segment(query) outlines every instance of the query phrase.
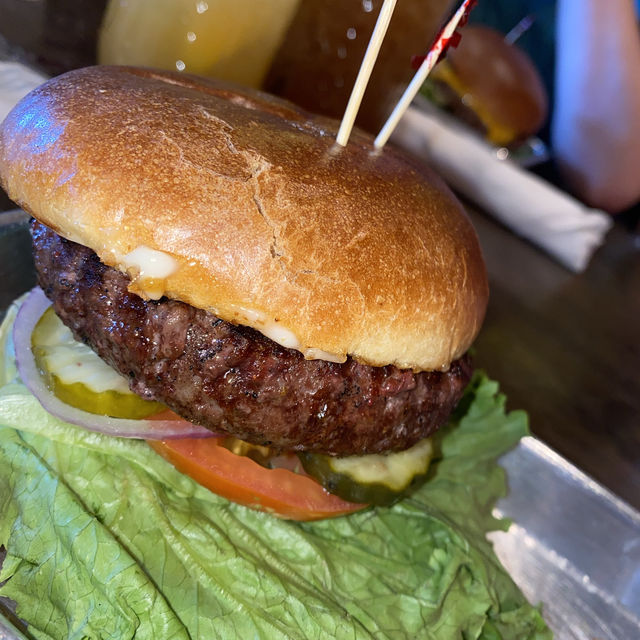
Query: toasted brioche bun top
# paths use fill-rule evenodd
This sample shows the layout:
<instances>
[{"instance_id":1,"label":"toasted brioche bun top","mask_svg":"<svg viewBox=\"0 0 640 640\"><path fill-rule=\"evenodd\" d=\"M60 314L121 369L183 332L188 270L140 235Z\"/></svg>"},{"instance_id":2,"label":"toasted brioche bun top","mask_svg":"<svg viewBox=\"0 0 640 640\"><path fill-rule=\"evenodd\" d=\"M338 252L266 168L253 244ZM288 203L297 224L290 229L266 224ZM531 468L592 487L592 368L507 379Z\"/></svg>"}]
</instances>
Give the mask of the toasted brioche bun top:
<instances>
[{"instance_id":1,"label":"toasted brioche bun top","mask_svg":"<svg viewBox=\"0 0 640 640\"><path fill-rule=\"evenodd\" d=\"M131 291L154 300L164 295L210 311L225 320L253 327L275 340L308 356L340 361L349 355L364 363L425 370L443 368L469 348L483 320L488 294L486 272L475 233L456 198L427 168L392 149L374 153L370 137L355 131L346 148L335 146L336 122L313 116L266 94L175 73L120 67L95 67L74 71L51 80L21 100L0 128L0 177L10 197L62 236L93 249L103 262L132 276Z\"/></svg>"},{"instance_id":2,"label":"toasted brioche bun top","mask_svg":"<svg viewBox=\"0 0 640 640\"><path fill-rule=\"evenodd\" d=\"M481 25L467 25L462 32L462 37L459 46L448 51L447 62L451 67L464 94L463 98L477 114L487 127L494 130L499 142L505 144L520 140L538 132L548 117L548 97L540 74L528 55L515 45L506 42L503 34L489 27Z\"/></svg>"}]
</instances>

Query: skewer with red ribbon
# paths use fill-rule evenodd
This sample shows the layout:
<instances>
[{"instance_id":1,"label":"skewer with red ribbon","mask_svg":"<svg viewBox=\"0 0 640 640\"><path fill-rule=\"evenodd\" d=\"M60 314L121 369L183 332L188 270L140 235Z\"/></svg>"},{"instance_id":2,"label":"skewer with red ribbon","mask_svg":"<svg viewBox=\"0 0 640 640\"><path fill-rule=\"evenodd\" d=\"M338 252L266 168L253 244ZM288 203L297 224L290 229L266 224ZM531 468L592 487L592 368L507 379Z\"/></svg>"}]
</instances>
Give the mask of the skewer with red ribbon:
<instances>
[{"instance_id":1,"label":"skewer with red ribbon","mask_svg":"<svg viewBox=\"0 0 640 640\"><path fill-rule=\"evenodd\" d=\"M435 64L443 57L450 46L456 47L462 37L455 29L466 24L469 13L478 0L464 0L453 16L440 31L426 56L414 58L413 62L419 67L417 72L374 142L375 148L382 148ZM346 145L368 81L396 4L396 0L385 0L381 10L343 117L336 141L340 145Z\"/></svg>"},{"instance_id":2,"label":"skewer with red ribbon","mask_svg":"<svg viewBox=\"0 0 640 640\"><path fill-rule=\"evenodd\" d=\"M414 70L418 70L427 57L435 50L439 50L439 54L434 65L444 58L449 48L456 48L461 40L462 34L457 29L466 25L471 9L477 4L477 0L471 0L467 3L463 3L462 7L464 11L452 34L447 38L445 32L450 23L447 23L437 34L434 39L434 43L429 51L426 55L417 56L413 56L411 60L411 64ZM453 21L458 12L452 17Z\"/></svg>"},{"instance_id":3,"label":"skewer with red ribbon","mask_svg":"<svg viewBox=\"0 0 640 640\"><path fill-rule=\"evenodd\" d=\"M464 0L453 16L438 34L430 50L422 60L414 77L374 141L374 146L378 149L382 148L389 138L399 121L433 68L450 46L457 46L461 36L455 30L467 22L469 13L478 0Z\"/></svg>"}]
</instances>

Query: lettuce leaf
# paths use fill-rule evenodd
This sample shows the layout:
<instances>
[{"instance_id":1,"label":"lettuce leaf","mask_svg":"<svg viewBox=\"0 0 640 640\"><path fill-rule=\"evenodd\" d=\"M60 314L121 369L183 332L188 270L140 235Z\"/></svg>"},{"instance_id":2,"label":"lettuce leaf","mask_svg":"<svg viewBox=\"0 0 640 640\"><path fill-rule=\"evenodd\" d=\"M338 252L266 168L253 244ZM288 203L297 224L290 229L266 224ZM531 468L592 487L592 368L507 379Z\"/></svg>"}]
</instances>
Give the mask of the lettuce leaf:
<instances>
[{"instance_id":1,"label":"lettuce leaf","mask_svg":"<svg viewBox=\"0 0 640 640\"><path fill-rule=\"evenodd\" d=\"M10 333L15 308L10 310L0 331L0 541L8 551L0 575L0 594L17 602L17 611L35 638L323 638L536 639L551 638L538 609L530 606L500 565L484 535L490 530L508 525L491 517L492 505L506 491L505 475L495 460L527 433L526 416L520 412L506 413L497 384L480 375L475 378L456 415L437 438L442 457L434 466L429 480L417 493L390 508L371 509L344 517L313 523L288 522L223 500L179 473L141 441L119 439L85 431L48 415L16 376Z\"/></svg>"}]
</instances>

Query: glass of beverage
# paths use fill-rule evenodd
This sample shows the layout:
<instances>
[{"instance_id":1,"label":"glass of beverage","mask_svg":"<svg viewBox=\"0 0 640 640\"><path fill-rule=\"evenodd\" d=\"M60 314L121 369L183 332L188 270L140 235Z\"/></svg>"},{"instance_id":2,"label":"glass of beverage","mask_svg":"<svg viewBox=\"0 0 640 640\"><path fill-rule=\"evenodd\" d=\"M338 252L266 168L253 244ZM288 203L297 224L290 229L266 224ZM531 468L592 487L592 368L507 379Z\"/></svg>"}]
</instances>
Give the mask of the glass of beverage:
<instances>
[{"instance_id":1,"label":"glass of beverage","mask_svg":"<svg viewBox=\"0 0 640 640\"><path fill-rule=\"evenodd\" d=\"M300 0L158 0L110 0L101 27L98 45L98 61L103 64L126 64L156 67L215 77L250 86L259 87L283 38Z\"/></svg>"},{"instance_id":2,"label":"glass of beverage","mask_svg":"<svg viewBox=\"0 0 640 640\"><path fill-rule=\"evenodd\" d=\"M309 110L338 118L342 117L382 5L384 0L304 0L300 5L274 61L266 82L266 89L291 100ZM412 56L426 54L447 12L460 0L398 0L355 124L377 134L415 72L411 64Z\"/></svg>"}]
</instances>

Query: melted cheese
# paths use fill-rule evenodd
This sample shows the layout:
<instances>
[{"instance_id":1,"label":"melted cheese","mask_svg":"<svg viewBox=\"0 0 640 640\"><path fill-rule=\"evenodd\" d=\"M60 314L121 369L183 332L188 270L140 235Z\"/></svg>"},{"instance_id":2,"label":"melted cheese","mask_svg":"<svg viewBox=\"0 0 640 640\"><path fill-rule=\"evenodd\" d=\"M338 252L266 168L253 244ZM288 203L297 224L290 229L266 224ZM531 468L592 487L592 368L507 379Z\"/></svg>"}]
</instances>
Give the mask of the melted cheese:
<instances>
[{"instance_id":1,"label":"melted cheese","mask_svg":"<svg viewBox=\"0 0 640 640\"><path fill-rule=\"evenodd\" d=\"M127 271L133 271L137 277L145 280L148 279L154 280L165 279L176 272L178 269L178 263L170 254L141 245L126 255L122 258L122 262Z\"/></svg>"},{"instance_id":2,"label":"melted cheese","mask_svg":"<svg viewBox=\"0 0 640 640\"><path fill-rule=\"evenodd\" d=\"M270 322L256 328L267 337L284 347L299 350L301 350L301 345L296 335L290 330L275 322Z\"/></svg>"},{"instance_id":3,"label":"melted cheese","mask_svg":"<svg viewBox=\"0 0 640 640\"><path fill-rule=\"evenodd\" d=\"M157 300L165 294L165 280L179 269L179 264L172 256L164 252L141 245L123 257L120 262L131 278L130 291L148 299Z\"/></svg>"},{"instance_id":4,"label":"melted cheese","mask_svg":"<svg viewBox=\"0 0 640 640\"><path fill-rule=\"evenodd\" d=\"M304 357L309 360L318 359L337 363L341 363L346 361L346 356L342 356L330 353L321 349L315 348L307 348L303 353Z\"/></svg>"},{"instance_id":5,"label":"melted cheese","mask_svg":"<svg viewBox=\"0 0 640 640\"><path fill-rule=\"evenodd\" d=\"M319 359L330 362L341 363L346 361L346 356L342 355L333 354L318 348L309 347L305 348L296 334L291 330L274 320L269 320L267 316L262 312L254 309L238 306L234 311L234 321L248 326L258 331L270 339L284 347L294 349L300 351L306 359L311 360Z\"/></svg>"}]
</instances>

